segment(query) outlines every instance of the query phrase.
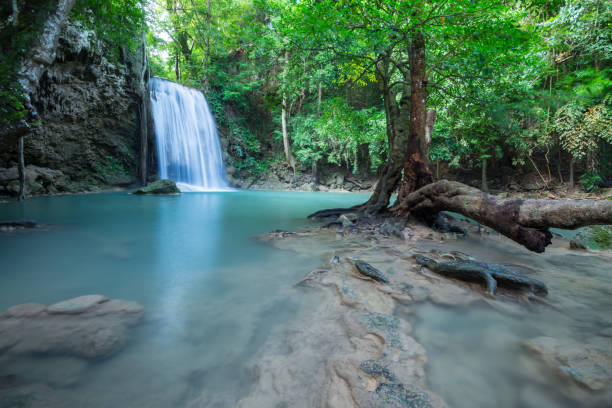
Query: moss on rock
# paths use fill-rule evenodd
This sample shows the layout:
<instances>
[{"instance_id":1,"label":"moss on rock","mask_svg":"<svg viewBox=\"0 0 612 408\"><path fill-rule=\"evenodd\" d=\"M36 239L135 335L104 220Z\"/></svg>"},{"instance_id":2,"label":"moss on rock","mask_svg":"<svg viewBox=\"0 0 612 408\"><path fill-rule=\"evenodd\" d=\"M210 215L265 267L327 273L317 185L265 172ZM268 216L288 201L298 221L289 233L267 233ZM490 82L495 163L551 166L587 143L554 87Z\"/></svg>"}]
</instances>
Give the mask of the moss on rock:
<instances>
[{"instance_id":1,"label":"moss on rock","mask_svg":"<svg viewBox=\"0 0 612 408\"><path fill-rule=\"evenodd\" d=\"M570 248L573 249L607 250L612 250L612 225L604 225L602 226L589 226L580 231L570 242Z\"/></svg>"},{"instance_id":2,"label":"moss on rock","mask_svg":"<svg viewBox=\"0 0 612 408\"><path fill-rule=\"evenodd\" d=\"M163 179L165 180L158 180L151 183L132 192L134 194L180 194L181 192L178 188L173 180Z\"/></svg>"}]
</instances>

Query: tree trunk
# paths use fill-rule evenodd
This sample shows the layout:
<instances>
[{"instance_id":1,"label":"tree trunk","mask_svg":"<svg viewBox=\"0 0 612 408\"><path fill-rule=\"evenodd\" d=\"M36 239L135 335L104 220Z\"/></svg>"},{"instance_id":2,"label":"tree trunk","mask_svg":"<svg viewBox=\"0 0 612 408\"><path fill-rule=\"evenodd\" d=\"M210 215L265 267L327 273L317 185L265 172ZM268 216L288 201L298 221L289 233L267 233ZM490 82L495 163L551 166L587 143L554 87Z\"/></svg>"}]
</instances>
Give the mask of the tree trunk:
<instances>
[{"instance_id":1,"label":"tree trunk","mask_svg":"<svg viewBox=\"0 0 612 408\"><path fill-rule=\"evenodd\" d=\"M323 210L313 213L308 217L325 217L350 212L376 213L386 211L389 205L391 196L401 180L402 170L408 149L410 108L410 99L405 85L399 105L396 99L397 95L392 89L391 82L395 69L391 62L391 53L388 51L381 54L375 70L376 78L379 89L383 97L386 123L386 131L388 143L388 154L386 163L380 174L373 193L365 203L349 208Z\"/></svg>"},{"instance_id":2,"label":"tree trunk","mask_svg":"<svg viewBox=\"0 0 612 408\"><path fill-rule=\"evenodd\" d=\"M487 159L483 157L482 162L482 174L481 187L482 191L486 192L487 194L489 191L487 181Z\"/></svg>"},{"instance_id":3,"label":"tree trunk","mask_svg":"<svg viewBox=\"0 0 612 408\"><path fill-rule=\"evenodd\" d=\"M612 201L574 200L542 200L515 198L502 199L461 183L445 180L441 180L415 191L402 199L394 208L395 214L405 216L409 214L428 220L433 220L440 211L449 211L456 212L471 218L497 231L532 251L540 253L551 243L552 235L548 228L575 229L587 225L612 224Z\"/></svg>"},{"instance_id":4,"label":"tree trunk","mask_svg":"<svg viewBox=\"0 0 612 408\"><path fill-rule=\"evenodd\" d=\"M428 147L430 146L432 137L433 135L433 130L437 113L435 109L428 109L426 115L425 140Z\"/></svg>"},{"instance_id":5,"label":"tree trunk","mask_svg":"<svg viewBox=\"0 0 612 408\"><path fill-rule=\"evenodd\" d=\"M287 130L286 117L286 106L287 102L284 94L282 100L281 119L282 133L283 139L284 151L287 162L289 163L293 171L295 176L296 170L296 161L292 153L288 134Z\"/></svg>"},{"instance_id":6,"label":"tree trunk","mask_svg":"<svg viewBox=\"0 0 612 408\"><path fill-rule=\"evenodd\" d=\"M320 116L320 109L322 98L322 86L321 81L319 81L318 85L318 89L317 106L317 115Z\"/></svg>"},{"instance_id":7,"label":"tree trunk","mask_svg":"<svg viewBox=\"0 0 612 408\"><path fill-rule=\"evenodd\" d=\"M143 186L147 184L147 170L148 148L148 93L146 87L147 59L146 52L146 36L144 30L142 33L142 67L140 79L140 87L139 91L140 95L140 181Z\"/></svg>"},{"instance_id":8,"label":"tree trunk","mask_svg":"<svg viewBox=\"0 0 612 408\"><path fill-rule=\"evenodd\" d=\"M569 183L570 187L572 187L572 189L575 185L574 174L574 168L575 160L572 156L572 158L570 162L570 166Z\"/></svg>"},{"instance_id":9,"label":"tree trunk","mask_svg":"<svg viewBox=\"0 0 612 408\"><path fill-rule=\"evenodd\" d=\"M312 167L312 183L316 184L315 185L319 184L318 173L317 165L317 161L315 160L313 160Z\"/></svg>"},{"instance_id":10,"label":"tree trunk","mask_svg":"<svg viewBox=\"0 0 612 408\"><path fill-rule=\"evenodd\" d=\"M425 64L425 40L422 32L413 32L411 46L409 51L410 73L410 117L408 131L409 142L407 155L404 164L404 178L398 196L398 201L415 190L433 182L433 176L430 169L428 145L426 138L426 130L427 114L426 107L427 93L426 88L427 84Z\"/></svg>"},{"instance_id":11,"label":"tree trunk","mask_svg":"<svg viewBox=\"0 0 612 408\"><path fill-rule=\"evenodd\" d=\"M18 161L19 183L19 189L18 200L21 201L25 200L25 174L24 151L24 136L20 136L18 140Z\"/></svg>"}]
</instances>

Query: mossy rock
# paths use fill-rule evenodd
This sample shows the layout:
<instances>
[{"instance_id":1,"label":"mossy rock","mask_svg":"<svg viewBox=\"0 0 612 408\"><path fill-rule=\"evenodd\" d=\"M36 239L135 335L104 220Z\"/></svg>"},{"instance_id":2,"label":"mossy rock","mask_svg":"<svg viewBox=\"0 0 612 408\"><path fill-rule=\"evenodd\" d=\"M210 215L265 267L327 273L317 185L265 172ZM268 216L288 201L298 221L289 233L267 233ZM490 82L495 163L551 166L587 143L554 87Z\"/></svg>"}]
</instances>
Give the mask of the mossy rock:
<instances>
[{"instance_id":1,"label":"mossy rock","mask_svg":"<svg viewBox=\"0 0 612 408\"><path fill-rule=\"evenodd\" d=\"M132 192L134 194L180 194L181 192L178 188L173 180L163 179L165 180L158 180L151 183Z\"/></svg>"},{"instance_id":2,"label":"mossy rock","mask_svg":"<svg viewBox=\"0 0 612 408\"><path fill-rule=\"evenodd\" d=\"M573 249L607 250L612 250L612 225L605 225L601 226L590 226L585 228L576 235L570 242L570 248Z\"/></svg>"}]
</instances>

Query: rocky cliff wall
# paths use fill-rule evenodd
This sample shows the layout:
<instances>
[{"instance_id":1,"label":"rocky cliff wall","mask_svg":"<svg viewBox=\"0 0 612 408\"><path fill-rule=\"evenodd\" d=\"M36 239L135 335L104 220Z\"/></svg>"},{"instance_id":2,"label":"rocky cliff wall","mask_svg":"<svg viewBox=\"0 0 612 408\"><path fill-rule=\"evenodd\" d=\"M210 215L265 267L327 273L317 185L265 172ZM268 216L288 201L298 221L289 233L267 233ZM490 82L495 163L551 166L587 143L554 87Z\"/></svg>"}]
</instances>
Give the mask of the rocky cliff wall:
<instances>
[{"instance_id":1,"label":"rocky cliff wall","mask_svg":"<svg viewBox=\"0 0 612 408\"><path fill-rule=\"evenodd\" d=\"M25 139L26 189L28 194L93 191L114 186L126 186L136 182L138 168L139 136L138 97L136 93L138 82L136 71L142 66L138 57L122 52L120 58L112 58L112 50L92 32L77 24L71 23L63 30L55 61L43 75L38 91L33 100L41 121ZM0 194L14 194L18 191L17 170L17 144L0 139Z\"/></svg>"}]
</instances>

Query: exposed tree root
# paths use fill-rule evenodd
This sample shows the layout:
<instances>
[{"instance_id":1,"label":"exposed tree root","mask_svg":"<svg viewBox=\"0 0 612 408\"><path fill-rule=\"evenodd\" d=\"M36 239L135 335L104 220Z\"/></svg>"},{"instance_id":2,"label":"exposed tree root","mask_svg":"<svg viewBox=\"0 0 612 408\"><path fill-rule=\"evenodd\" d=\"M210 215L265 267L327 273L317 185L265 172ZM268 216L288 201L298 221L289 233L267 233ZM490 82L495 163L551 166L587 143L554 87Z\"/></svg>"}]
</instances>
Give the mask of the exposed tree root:
<instances>
[{"instance_id":1,"label":"exposed tree root","mask_svg":"<svg viewBox=\"0 0 612 408\"><path fill-rule=\"evenodd\" d=\"M546 285L538 280L526 278L502 266L467 260L461 260L438 262L421 255L415 255L414 257L417 262L435 272L448 277L466 281L481 282L485 283L488 293L493 295L497 289L497 285L504 286L514 289L524 290L528 290L538 295L546 295L548 292Z\"/></svg>"},{"instance_id":2,"label":"exposed tree root","mask_svg":"<svg viewBox=\"0 0 612 408\"><path fill-rule=\"evenodd\" d=\"M502 199L461 183L444 180L427 185L399 200L391 209L392 214L404 216L411 214L415 216L432 222L440 211L452 211L469 217L497 231L532 251L542 253L551 242L552 235L548 228L576 229L583 226L601 224L612 224L612 201L576 200L543 200L514 198Z\"/></svg>"}]
</instances>

